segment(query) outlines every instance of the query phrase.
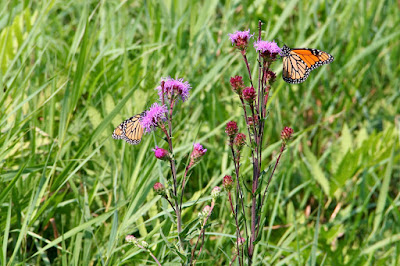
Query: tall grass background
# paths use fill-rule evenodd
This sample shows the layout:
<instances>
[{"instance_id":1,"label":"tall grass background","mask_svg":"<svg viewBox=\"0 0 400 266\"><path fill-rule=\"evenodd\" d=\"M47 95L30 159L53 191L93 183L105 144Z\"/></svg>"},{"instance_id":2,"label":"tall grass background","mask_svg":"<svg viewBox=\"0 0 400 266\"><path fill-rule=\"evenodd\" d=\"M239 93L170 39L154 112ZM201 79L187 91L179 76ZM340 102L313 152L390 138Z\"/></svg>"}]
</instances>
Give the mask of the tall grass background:
<instances>
[{"instance_id":1,"label":"tall grass background","mask_svg":"<svg viewBox=\"0 0 400 266\"><path fill-rule=\"evenodd\" d=\"M280 130L290 125L297 133L285 153L270 187L264 211L266 221L254 257L256 264L291 265L353 265L368 264L395 265L400 263L400 169L399 136L400 124L400 21L399 2L393 0L379 1L216 1L212 0L196 1L60 1L0 1L0 190L1 264L77 264L84 265L153 264L148 254L124 242L125 235L130 234L147 241L156 257L163 263L179 263L181 259L168 248L176 237L176 228L167 217L172 214L166 203L153 193L152 185L167 178L167 169L154 158L150 148L163 143L158 134L144 136L142 144L135 146L111 139L112 130L123 120L142 111L157 99L155 89L162 76L183 77L192 84L191 97L176 113L174 138L178 168L182 171L193 142L201 142L209 151L193 173L185 192L184 224L196 217L209 197L210 188L220 184L224 175L234 173L224 131L225 122L241 117L239 103L230 89L229 77L247 74L239 53L232 48L227 34L239 30L257 31L258 19L264 22L263 39L278 40L292 47L311 47L327 51L336 57L333 63L312 72L307 81L299 85L289 85L281 80L281 63L274 64L279 78L271 93L264 154L266 168L273 160L280 146ZM202 256L197 263L227 264L234 251L235 230L226 195L219 200L211 219ZM242 168L250 180L250 160L245 157ZM251 46L249 52L254 68L256 56Z\"/></svg>"}]
</instances>

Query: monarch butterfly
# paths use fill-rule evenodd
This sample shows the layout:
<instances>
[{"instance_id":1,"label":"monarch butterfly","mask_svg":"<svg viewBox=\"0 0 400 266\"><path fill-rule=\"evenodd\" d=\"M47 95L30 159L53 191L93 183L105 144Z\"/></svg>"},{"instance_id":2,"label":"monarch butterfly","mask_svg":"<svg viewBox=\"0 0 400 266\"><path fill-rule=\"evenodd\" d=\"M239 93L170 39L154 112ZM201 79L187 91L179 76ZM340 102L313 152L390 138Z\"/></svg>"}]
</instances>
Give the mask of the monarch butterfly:
<instances>
[{"instance_id":1,"label":"monarch butterfly","mask_svg":"<svg viewBox=\"0 0 400 266\"><path fill-rule=\"evenodd\" d=\"M145 114L141 113L129 118L124 121L119 125L115 129L112 134L112 138L117 139L122 139L129 143L130 144L135 145L140 143L143 135L143 128L140 122L140 118Z\"/></svg>"},{"instance_id":2,"label":"monarch butterfly","mask_svg":"<svg viewBox=\"0 0 400 266\"><path fill-rule=\"evenodd\" d=\"M284 45L280 54L283 58L283 72L282 76L284 81L295 84L304 82L308 77L310 72L320 66L331 63L334 59L334 57L326 52L315 49L307 48L290 48Z\"/></svg>"}]
</instances>

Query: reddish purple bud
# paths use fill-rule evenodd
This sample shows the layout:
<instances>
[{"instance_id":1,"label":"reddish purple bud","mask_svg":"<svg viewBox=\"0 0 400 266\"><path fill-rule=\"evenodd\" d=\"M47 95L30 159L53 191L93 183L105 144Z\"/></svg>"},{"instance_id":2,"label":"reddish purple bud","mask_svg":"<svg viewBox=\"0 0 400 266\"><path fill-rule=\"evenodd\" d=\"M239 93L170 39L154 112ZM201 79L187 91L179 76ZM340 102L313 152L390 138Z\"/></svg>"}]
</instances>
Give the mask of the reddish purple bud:
<instances>
[{"instance_id":1,"label":"reddish purple bud","mask_svg":"<svg viewBox=\"0 0 400 266\"><path fill-rule=\"evenodd\" d=\"M236 135L238 131L237 123L235 121L231 121L229 122L228 122L226 126L225 133L227 133L228 136L233 139Z\"/></svg>"},{"instance_id":2,"label":"reddish purple bud","mask_svg":"<svg viewBox=\"0 0 400 266\"><path fill-rule=\"evenodd\" d=\"M223 185L225 189L225 190L229 191L232 190L233 186L233 181L232 176L228 175L226 175L225 177L224 175L223 181Z\"/></svg>"},{"instance_id":3,"label":"reddish purple bud","mask_svg":"<svg viewBox=\"0 0 400 266\"><path fill-rule=\"evenodd\" d=\"M168 151L164 149L160 148L157 146L156 145L155 149L152 149L154 152L156 158L162 160L169 160L170 158Z\"/></svg>"},{"instance_id":4,"label":"reddish purple bud","mask_svg":"<svg viewBox=\"0 0 400 266\"><path fill-rule=\"evenodd\" d=\"M286 127L282 130L281 135L282 142L283 141L286 143L292 136L293 132L294 132L292 128L288 127Z\"/></svg>"},{"instance_id":5,"label":"reddish purple bud","mask_svg":"<svg viewBox=\"0 0 400 266\"><path fill-rule=\"evenodd\" d=\"M240 151L242 148L246 143L246 135L242 133L238 133L240 134L237 134L234 140L234 144L236 148L236 149Z\"/></svg>"},{"instance_id":6,"label":"reddish purple bud","mask_svg":"<svg viewBox=\"0 0 400 266\"><path fill-rule=\"evenodd\" d=\"M166 194L166 190L163 184L162 184L158 182L156 182L153 187L153 188L156 193L157 194L163 196L167 195Z\"/></svg>"},{"instance_id":7,"label":"reddish purple bud","mask_svg":"<svg viewBox=\"0 0 400 266\"><path fill-rule=\"evenodd\" d=\"M266 74L266 79L270 81L269 82L270 84L276 81L276 74L272 71L267 71Z\"/></svg>"},{"instance_id":8,"label":"reddish purple bud","mask_svg":"<svg viewBox=\"0 0 400 266\"><path fill-rule=\"evenodd\" d=\"M239 95L241 98L242 91L244 87L243 77L241 76L234 76L236 77L231 77L230 82L231 86L233 91Z\"/></svg>"},{"instance_id":9,"label":"reddish purple bud","mask_svg":"<svg viewBox=\"0 0 400 266\"><path fill-rule=\"evenodd\" d=\"M195 143L193 147L194 147L191 155L191 159L188 168L190 168L194 166L194 165L198 163L205 154L207 151L207 149L204 149L202 145L199 143Z\"/></svg>"},{"instance_id":10,"label":"reddish purple bud","mask_svg":"<svg viewBox=\"0 0 400 266\"><path fill-rule=\"evenodd\" d=\"M253 124L257 125L258 123L258 116L256 115L253 116L255 117L249 116L247 119L248 122L246 123L250 126L255 125Z\"/></svg>"},{"instance_id":11,"label":"reddish purple bud","mask_svg":"<svg viewBox=\"0 0 400 266\"><path fill-rule=\"evenodd\" d=\"M252 87L247 87L243 90L242 94L243 96L243 99L250 103L253 103L256 98L256 93L254 88Z\"/></svg>"}]
</instances>

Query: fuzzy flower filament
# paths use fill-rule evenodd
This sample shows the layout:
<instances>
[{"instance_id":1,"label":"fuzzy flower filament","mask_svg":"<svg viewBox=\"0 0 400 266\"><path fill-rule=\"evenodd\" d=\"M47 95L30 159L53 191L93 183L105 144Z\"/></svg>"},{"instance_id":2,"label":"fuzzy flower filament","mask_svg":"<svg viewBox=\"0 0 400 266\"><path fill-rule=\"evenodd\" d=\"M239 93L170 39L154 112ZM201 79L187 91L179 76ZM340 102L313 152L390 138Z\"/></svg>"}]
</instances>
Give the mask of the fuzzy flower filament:
<instances>
[{"instance_id":1,"label":"fuzzy flower filament","mask_svg":"<svg viewBox=\"0 0 400 266\"><path fill-rule=\"evenodd\" d=\"M264 59L271 60L276 60L276 56L281 52L281 48L278 46L276 42L272 41L273 42L259 40L254 43L254 48L255 46L256 51L260 51L261 55Z\"/></svg>"},{"instance_id":2,"label":"fuzzy flower filament","mask_svg":"<svg viewBox=\"0 0 400 266\"><path fill-rule=\"evenodd\" d=\"M158 94L161 102L165 99L169 101L170 103L175 101L175 99L181 99L182 102L184 102L188 99L190 95L189 92L192 87L191 86L187 81L185 81L181 78L176 80L172 78L168 77L162 79L160 86L159 86L155 89L158 90Z\"/></svg>"},{"instance_id":3,"label":"fuzzy flower filament","mask_svg":"<svg viewBox=\"0 0 400 266\"><path fill-rule=\"evenodd\" d=\"M167 108L165 105L161 105L161 107L158 103L154 103L150 108L150 109L146 111L144 115L141 117L140 122L143 128L145 133L149 133L155 130L159 125L165 121L166 121L166 116Z\"/></svg>"},{"instance_id":4,"label":"fuzzy flower filament","mask_svg":"<svg viewBox=\"0 0 400 266\"><path fill-rule=\"evenodd\" d=\"M236 31L236 32L232 34L228 34L230 39L232 43L235 47L242 51L245 51L248 45L249 40L253 35L254 34L250 34L250 30L246 30L248 31Z\"/></svg>"}]
</instances>

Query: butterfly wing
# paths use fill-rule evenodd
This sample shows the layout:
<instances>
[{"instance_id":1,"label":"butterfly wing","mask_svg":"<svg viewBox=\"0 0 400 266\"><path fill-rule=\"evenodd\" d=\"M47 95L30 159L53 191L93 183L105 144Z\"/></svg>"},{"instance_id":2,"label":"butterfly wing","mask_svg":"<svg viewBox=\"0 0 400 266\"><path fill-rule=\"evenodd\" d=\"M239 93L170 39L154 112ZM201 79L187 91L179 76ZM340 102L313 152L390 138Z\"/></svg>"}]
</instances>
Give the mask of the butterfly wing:
<instances>
[{"instance_id":1,"label":"butterfly wing","mask_svg":"<svg viewBox=\"0 0 400 266\"><path fill-rule=\"evenodd\" d=\"M322 65L331 63L334 59L333 56L325 52L316 49L302 48L295 48L288 51L287 55L283 57L283 78L286 82L291 83L301 83L305 81L309 75L310 71L315 69Z\"/></svg>"},{"instance_id":2,"label":"butterfly wing","mask_svg":"<svg viewBox=\"0 0 400 266\"><path fill-rule=\"evenodd\" d=\"M116 128L115 129L112 135L113 139L122 139L129 143L130 144L135 145L140 143L143 135L143 129L141 124L140 121L142 114L138 114L134 116L129 118L124 121Z\"/></svg>"},{"instance_id":3,"label":"butterfly wing","mask_svg":"<svg viewBox=\"0 0 400 266\"><path fill-rule=\"evenodd\" d=\"M143 135L143 128L140 122L141 114L138 114L125 121L128 121L125 126L124 129L125 136L124 140L128 142L130 144L135 145L140 143Z\"/></svg>"},{"instance_id":4,"label":"butterfly wing","mask_svg":"<svg viewBox=\"0 0 400 266\"><path fill-rule=\"evenodd\" d=\"M113 130L112 138L117 139L122 139L126 136L124 136L123 127L123 123L122 123L116 128L115 128L114 132Z\"/></svg>"}]
</instances>

